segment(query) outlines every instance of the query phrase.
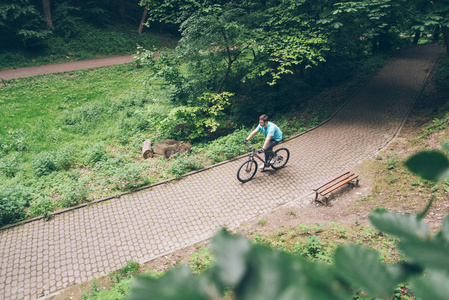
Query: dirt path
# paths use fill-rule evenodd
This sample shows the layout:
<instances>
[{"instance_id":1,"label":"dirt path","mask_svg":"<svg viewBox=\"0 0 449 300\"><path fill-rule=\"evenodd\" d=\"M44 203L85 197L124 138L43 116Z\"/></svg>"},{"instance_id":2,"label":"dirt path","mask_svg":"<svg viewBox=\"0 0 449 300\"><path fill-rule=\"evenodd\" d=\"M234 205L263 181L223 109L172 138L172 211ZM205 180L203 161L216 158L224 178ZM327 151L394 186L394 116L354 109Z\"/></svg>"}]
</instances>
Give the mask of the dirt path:
<instances>
[{"instance_id":1,"label":"dirt path","mask_svg":"<svg viewBox=\"0 0 449 300\"><path fill-rule=\"evenodd\" d=\"M47 74L65 72L93 68L104 66L114 65L127 63L134 61L131 55L126 56L118 56L106 58L88 60L72 62L55 64L46 65L33 67L29 67L7 70L0 71L0 81L5 80L21 78L29 77L39 75Z\"/></svg>"},{"instance_id":2,"label":"dirt path","mask_svg":"<svg viewBox=\"0 0 449 300\"><path fill-rule=\"evenodd\" d=\"M238 183L235 176L242 159L222 164L182 179L56 216L49 223L41 220L0 232L0 299L33 299L106 274L123 266L130 259L144 263L211 237L220 226L235 230L244 222L277 209L282 205L293 203L297 208L306 210L310 205L310 194L313 188L342 171L354 168L362 161L384 148L397 134L422 88L433 62L445 50L434 44L410 48L399 53L328 122L312 131L286 142L282 145L290 149L291 158L286 168L275 172L257 173L255 179L245 184Z\"/></svg>"}]
</instances>

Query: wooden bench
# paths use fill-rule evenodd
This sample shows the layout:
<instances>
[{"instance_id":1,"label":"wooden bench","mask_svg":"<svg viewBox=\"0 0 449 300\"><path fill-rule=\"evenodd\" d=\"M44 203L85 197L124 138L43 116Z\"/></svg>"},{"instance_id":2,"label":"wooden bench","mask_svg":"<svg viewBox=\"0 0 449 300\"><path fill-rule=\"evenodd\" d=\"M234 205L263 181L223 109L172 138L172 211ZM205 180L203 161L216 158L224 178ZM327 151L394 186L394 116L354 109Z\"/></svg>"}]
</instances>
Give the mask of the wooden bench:
<instances>
[{"instance_id":1,"label":"wooden bench","mask_svg":"<svg viewBox=\"0 0 449 300\"><path fill-rule=\"evenodd\" d=\"M348 171L335 177L314 190L316 194L315 197L315 201L325 205L329 204L328 203L328 194L340 187L346 184L358 185L359 180L358 178L358 174ZM318 199L320 195L324 198L324 202Z\"/></svg>"}]
</instances>

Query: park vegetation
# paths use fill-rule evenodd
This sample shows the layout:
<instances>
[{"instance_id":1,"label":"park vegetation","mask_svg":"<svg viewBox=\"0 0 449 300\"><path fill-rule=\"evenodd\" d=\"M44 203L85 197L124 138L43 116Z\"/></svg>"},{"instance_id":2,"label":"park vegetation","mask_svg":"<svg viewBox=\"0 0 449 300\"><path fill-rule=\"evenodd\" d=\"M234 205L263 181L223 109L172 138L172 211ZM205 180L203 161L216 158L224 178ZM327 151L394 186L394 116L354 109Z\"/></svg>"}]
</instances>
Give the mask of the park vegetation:
<instances>
[{"instance_id":1,"label":"park vegetation","mask_svg":"<svg viewBox=\"0 0 449 300\"><path fill-rule=\"evenodd\" d=\"M446 26L441 8L425 1L413 1L411 6L401 1L320 2L312 1L199 1L141 2L148 18L147 25L166 24L160 28L179 27L180 37L175 48L164 47L173 40L170 33L165 39L150 33L142 38L145 32L130 40L125 34L110 31L110 24L124 25L123 17L108 18L102 1L95 2L69 1L52 4L52 24L44 23L44 31L22 31L24 12L31 12L26 20L41 25L41 9L31 0L17 2L3 1L0 28L10 50L3 49L4 67L26 50L37 61L45 64L49 49L59 49L63 53L68 48L53 46L70 44L89 48L89 41L99 40L98 54L104 55L103 50L117 49L117 55L137 46L134 64L23 79L3 81L0 93L2 116L0 123L0 226L37 216L50 217L52 211L124 192L169 178L179 178L187 172L243 154L246 150L241 144L259 115L266 112L282 127L286 137L299 133L322 122L349 97L351 92L381 67L392 51L413 43L442 39L437 29ZM141 143L148 138L159 141L169 138L194 142L191 155L174 156L169 162L163 159L142 160L139 154ZM59 12L72 26L65 28L71 32L61 32L64 22L58 22ZM419 24L421 39L413 38ZM403 19L405 5L410 13ZM93 56L91 50L79 55ZM93 17L94 12L106 18Z\"/></svg>"},{"instance_id":2,"label":"park vegetation","mask_svg":"<svg viewBox=\"0 0 449 300\"><path fill-rule=\"evenodd\" d=\"M324 1L301 0L203 1L188 0L166 1L61 1L5 0L0 5L0 35L2 68L6 68L135 52L135 63L114 67L1 81L0 93L0 226L43 215L49 219L53 211L133 189L169 178L179 178L187 172L240 155L245 151L241 143L260 114L267 113L282 127L288 137L314 126L324 120L350 96L351 92L379 69L393 51L414 44L431 41L449 44L448 0L430 1L426 0ZM300 253L308 259L282 252L221 232L213 242L215 264L196 277L184 268L172 270L158 279L140 278L130 297L141 298L151 292L163 299L166 287L183 298L207 299L225 295L239 299L251 299L260 293L292 299L302 297L317 299L360 297L387 297L406 284L422 299L441 299L447 295L448 217L437 235L430 234L423 220L427 209L416 215L399 215L379 210L371 213L371 221L378 230L395 237L402 252L398 261L385 266L374 251L361 246L350 245L338 248L333 257L314 237L286 252ZM148 138L156 141L168 138L188 140L195 144L191 154L175 156L168 161L161 158L144 161L140 156L141 142ZM409 167L427 180L446 180L447 160L443 154L431 152L410 160ZM436 74L435 80L443 89L449 86L449 66L446 59ZM435 160L440 172L422 170L425 159ZM144 22L164 33L144 35ZM284 278L275 284L263 284L265 276ZM180 29L176 46L173 41L173 28ZM134 27L125 21L131 14L136 22ZM117 12L117 18L110 18L110 11ZM303 286L293 280L302 278ZM126 7L133 7L133 13L127 12Z\"/></svg>"}]
</instances>

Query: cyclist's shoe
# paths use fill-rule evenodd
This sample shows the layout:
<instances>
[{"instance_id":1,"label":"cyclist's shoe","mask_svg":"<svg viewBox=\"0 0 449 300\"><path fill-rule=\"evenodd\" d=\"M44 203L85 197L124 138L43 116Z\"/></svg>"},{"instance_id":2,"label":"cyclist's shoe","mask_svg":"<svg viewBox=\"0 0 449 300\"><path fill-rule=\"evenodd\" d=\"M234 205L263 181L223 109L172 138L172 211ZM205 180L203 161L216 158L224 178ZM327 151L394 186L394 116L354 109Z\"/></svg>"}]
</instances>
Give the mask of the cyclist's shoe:
<instances>
[{"instance_id":1,"label":"cyclist's shoe","mask_svg":"<svg viewBox=\"0 0 449 300\"><path fill-rule=\"evenodd\" d=\"M271 158L270 162L270 166L271 165L275 163L277 159L278 158L276 154Z\"/></svg>"},{"instance_id":2,"label":"cyclist's shoe","mask_svg":"<svg viewBox=\"0 0 449 300\"><path fill-rule=\"evenodd\" d=\"M259 167L259 169L264 170L265 169L265 165L263 162Z\"/></svg>"}]
</instances>

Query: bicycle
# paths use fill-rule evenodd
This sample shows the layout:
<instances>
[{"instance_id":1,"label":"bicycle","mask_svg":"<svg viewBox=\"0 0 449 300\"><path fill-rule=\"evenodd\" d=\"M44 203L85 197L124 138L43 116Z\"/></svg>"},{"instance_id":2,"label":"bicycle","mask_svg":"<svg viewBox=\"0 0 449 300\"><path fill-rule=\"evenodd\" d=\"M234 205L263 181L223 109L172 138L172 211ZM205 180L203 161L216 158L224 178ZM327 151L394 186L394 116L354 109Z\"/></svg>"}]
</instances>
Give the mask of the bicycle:
<instances>
[{"instance_id":1,"label":"bicycle","mask_svg":"<svg viewBox=\"0 0 449 300\"><path fill-rule=\"evenodd\" d=\"M237 178L240 182L244 183L251 180L255 175L258 168L257 161L254 159L257 158L264 163L266 163L264 159L257 155L257 150L253 148L253 147L246 143L245 146L249 148L252 152L249 155L248 160L243 163L239 168L237 174ZM289 150L286 148L279 148L274 152L274 156L270 158L268 162L265 167L271 167L276 170L283 168L287 163L289 159Z\"/></svg>"}]
</instances>

